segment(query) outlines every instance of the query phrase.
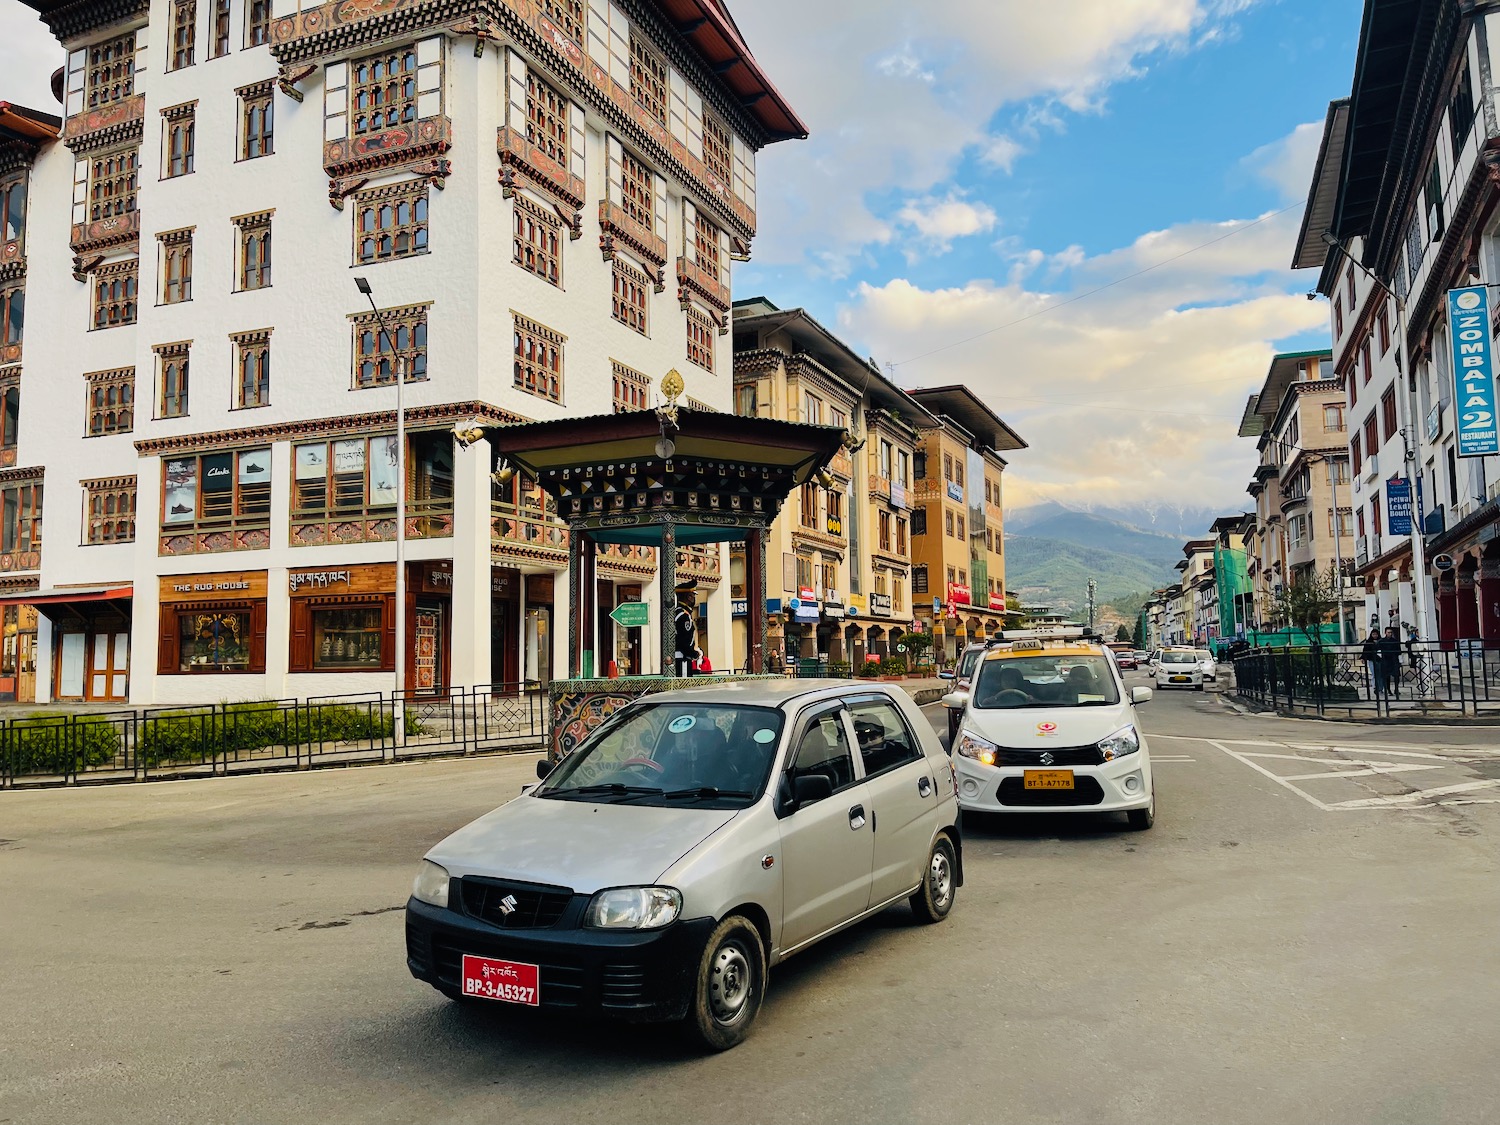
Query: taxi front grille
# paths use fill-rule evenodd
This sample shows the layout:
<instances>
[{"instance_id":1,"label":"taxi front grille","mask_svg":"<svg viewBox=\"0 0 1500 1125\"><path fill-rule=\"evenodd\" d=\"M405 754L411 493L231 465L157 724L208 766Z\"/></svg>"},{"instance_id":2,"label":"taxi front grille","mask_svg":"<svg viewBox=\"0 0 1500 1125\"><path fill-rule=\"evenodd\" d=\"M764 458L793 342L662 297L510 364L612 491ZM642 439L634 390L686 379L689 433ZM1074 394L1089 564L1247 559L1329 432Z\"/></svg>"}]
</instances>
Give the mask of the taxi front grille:
<instances>
[{"instance_id":1,"label":"taxi front grille","mask_svg":"<svg viewBox=\"0 0 1500 1125\"><path fill-rule=\"evenodd\" d=\"M1096 745L1079 747L1044 747L1037 749L997 748L994 765L998 766L1015 767L1043 767L1051 765L1062 766L1101 765L1105 762L1102 753ZM1040 760L1044 753L1050 755L1051 760L1047 763Z\"/></svg>"}]
</instances>

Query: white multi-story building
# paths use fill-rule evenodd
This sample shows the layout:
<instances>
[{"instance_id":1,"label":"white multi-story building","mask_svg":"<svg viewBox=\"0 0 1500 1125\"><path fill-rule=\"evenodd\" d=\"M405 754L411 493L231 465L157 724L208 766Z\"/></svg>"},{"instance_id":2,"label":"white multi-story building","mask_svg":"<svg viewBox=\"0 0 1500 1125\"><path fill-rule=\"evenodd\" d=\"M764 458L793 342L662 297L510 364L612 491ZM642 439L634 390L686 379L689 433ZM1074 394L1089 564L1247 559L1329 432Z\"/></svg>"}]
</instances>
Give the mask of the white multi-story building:
<instances>
[{"instance_id":1,"label":"white multi-story building","mask_svg":"<svg viewBox=\"0 0 1500 1125\"><path fill-rule=\"evenodd\" d=\"M39 608L37 697L180 702L388 689L394 669L396 465L406 465L407 684L416 690L549 679L565 648L567 532L534 489L493 483L494 450L454 442L455 426L590 415L656 405L659 378L680 368L691 405L732 410L729 261L747 256L755 227L755 152L806 131L754 61L721 0L401 0L297 6L293 0L29 0L60 41L62 134L31 163L23 277L33 312L20 362L20 447L0 486L45 509L48 541L0 557L13 583L41 588L8 596ZM716 551L681 557L706 603L707 649L715 665L729 667L730 600ZM613 547L599 559L601 609L632 598L654 601L651 551ZM620 657L654 667L653 637L621 633ZM408 439L398 458L395 383L401 371ZM41 537L18 510L17 534ZM355 285L366 278L379 313Z\"/></svg>"}]
</instances>

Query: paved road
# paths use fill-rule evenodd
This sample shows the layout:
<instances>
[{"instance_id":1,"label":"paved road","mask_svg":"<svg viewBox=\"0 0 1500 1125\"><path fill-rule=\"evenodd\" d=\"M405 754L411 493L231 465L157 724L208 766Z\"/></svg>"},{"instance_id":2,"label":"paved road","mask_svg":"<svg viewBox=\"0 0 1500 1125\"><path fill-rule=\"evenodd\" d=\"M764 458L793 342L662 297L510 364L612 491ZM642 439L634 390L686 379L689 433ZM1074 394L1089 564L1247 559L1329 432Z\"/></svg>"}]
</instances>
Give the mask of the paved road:
<instances>
[{"instance_id":1,"label":"paved road","mask_svg":"<svg viewBox=\"0 0 1500 1125\"><path fill-rule=\"evenodd\" d=\"M1495 1051L1500 1039L1500 803L1500 759L1493 732L1365 728L1234 715L1212 694L1159 697L1143 712L1157 763L1159 816L1153 832L1133 835L1109 819L1044 817L968 823L967 882L954 915L940 928L913 927L903 905L778 969L755 1036L725 1056L697 1056L669 1029L624 1029L458 1009L404 972L401 907L416 859L428 843L513 794L533 769L530 756L0 796L0 1122L797 1121L836 1122L1475 1122L1496 1120Z\"/></svg>"}]
</instances>

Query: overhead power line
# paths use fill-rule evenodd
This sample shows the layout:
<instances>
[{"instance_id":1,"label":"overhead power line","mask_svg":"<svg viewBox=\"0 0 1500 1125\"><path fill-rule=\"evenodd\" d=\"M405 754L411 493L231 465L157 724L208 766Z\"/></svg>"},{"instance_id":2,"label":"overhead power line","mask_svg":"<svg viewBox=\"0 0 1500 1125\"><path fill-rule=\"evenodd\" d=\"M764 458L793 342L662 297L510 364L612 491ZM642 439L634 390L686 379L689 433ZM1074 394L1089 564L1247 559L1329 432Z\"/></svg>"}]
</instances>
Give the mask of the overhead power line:
<instances>
[{"instance_id":1,"label":"overhead power line","mask_svg":"<svg viewBox=\"0 0 1500 1125\"><path fill-rule=\"evenodd\" d=\"M1017 325L1077 302L1161 268L1166 265L1226 240L1305 204L1305 198L1277 211L1264 215L1220 236L1192 247L1139 270L1012 320L967 337L944 344L894 364L898 367L907 365Z\"/></svg>"}]
</instances>

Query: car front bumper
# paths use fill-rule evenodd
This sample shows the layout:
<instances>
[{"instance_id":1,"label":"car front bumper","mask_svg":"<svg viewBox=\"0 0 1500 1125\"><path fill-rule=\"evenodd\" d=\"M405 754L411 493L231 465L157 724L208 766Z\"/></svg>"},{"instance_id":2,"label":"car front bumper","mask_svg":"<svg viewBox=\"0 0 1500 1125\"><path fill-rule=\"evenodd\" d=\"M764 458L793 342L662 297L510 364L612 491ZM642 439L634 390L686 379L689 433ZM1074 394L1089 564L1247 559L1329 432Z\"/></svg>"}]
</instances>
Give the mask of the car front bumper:
<instances>
[{"instance_id":1,"label":"car front bumper","mask_svg":"<svg viewBox=\"0 0 1500 1125\"><path fill-rule=\"evenodd\" d=\"M1204 678L1200 672L1189 675L1185 681L1174 682L1166 675L1153 677L1154 686L1159 689L1178 688L1192 688L1202 686Z\"/></svg>"},{"instance_id":2,"label":"car front bumper","mask_svg":"<svg viewBox=\"0 0 1500 1125\"><path fill-rule=\"evenodd\" d=\"M456 910L438 907L412 898L406 908L407 967L414 977L452 995L461 992L461 960L466 953L539 966L538 1007L547 1010L606 1016L640 1023L680 1019L687 1015L703 950L717 923L711 918L683 920L657 931L604 931L562 927L506 931L471 918Z\"/></svg>"},{"instance_id":3,"label":"car front bumper","mask_svg":"<svg viewBox=\"0 0 1500 1125\"><path fill-rule=\"evenodd\" d=\"M1102 765L1044 766L987 766L973 759L956 755L960 808L965 811L991 813L1080 812L1110 812L1144 808L1150 805L1152 784L1149 759L1144 750ZM1073 790L1029 790L1024 787L1024 775L1029 770L1071 770L1075 786Z\"/></svg>"}]
</instances>

